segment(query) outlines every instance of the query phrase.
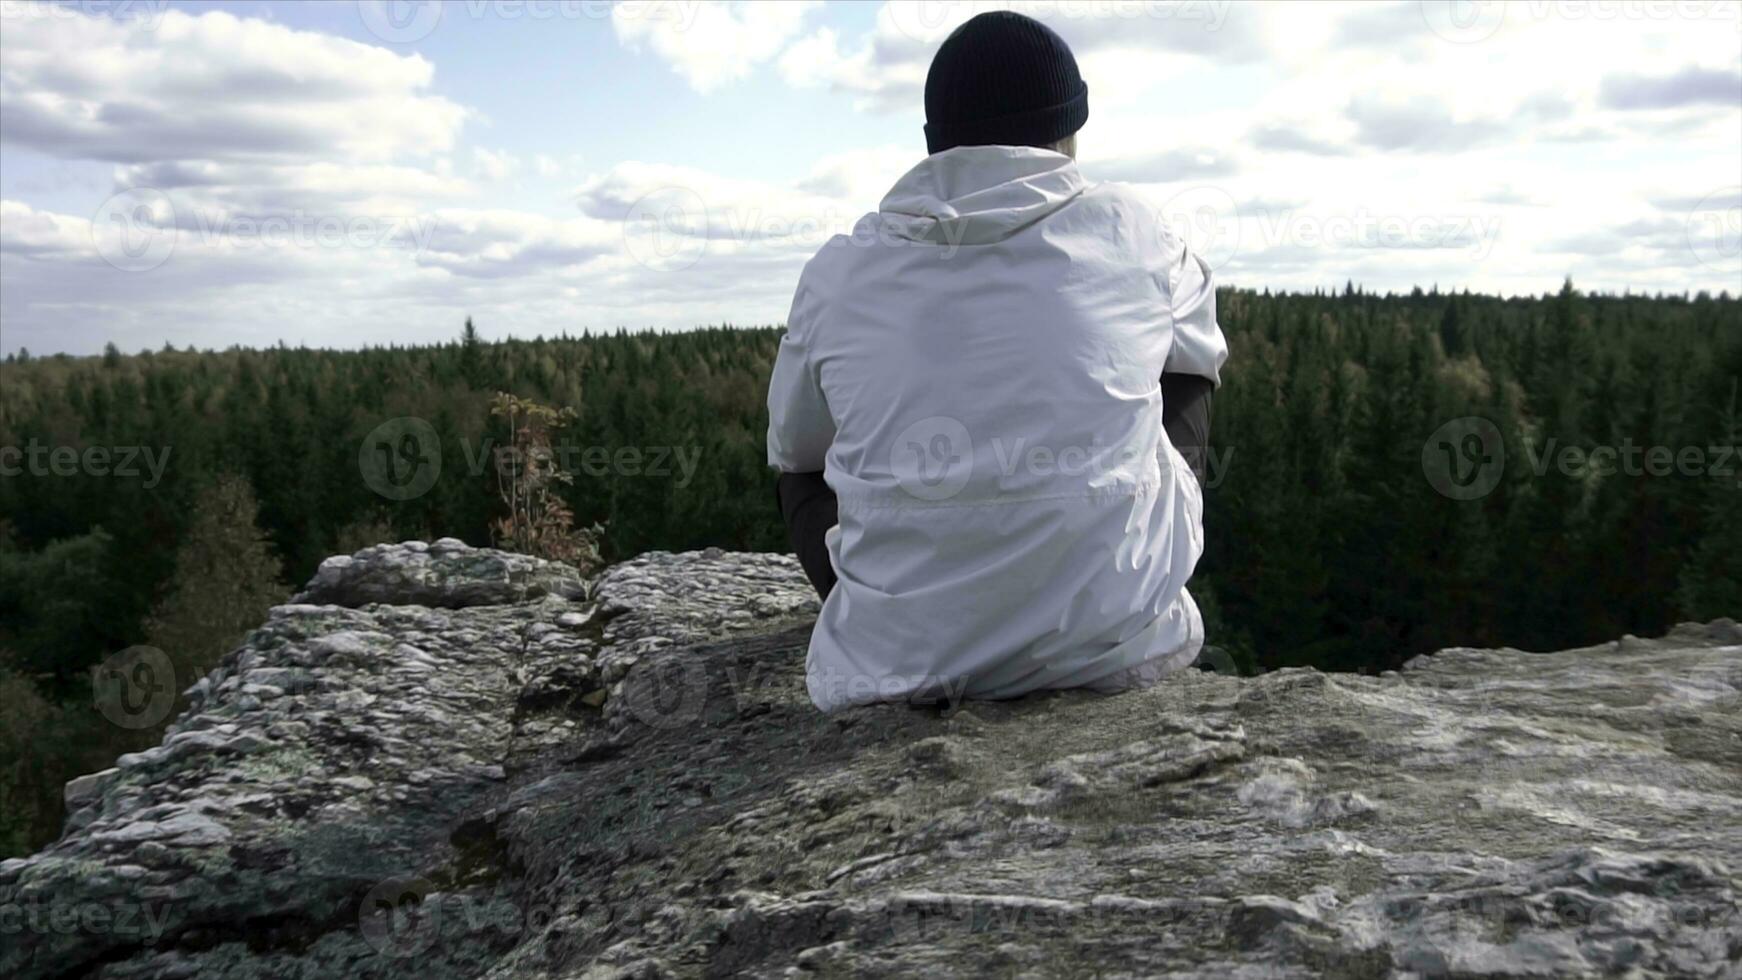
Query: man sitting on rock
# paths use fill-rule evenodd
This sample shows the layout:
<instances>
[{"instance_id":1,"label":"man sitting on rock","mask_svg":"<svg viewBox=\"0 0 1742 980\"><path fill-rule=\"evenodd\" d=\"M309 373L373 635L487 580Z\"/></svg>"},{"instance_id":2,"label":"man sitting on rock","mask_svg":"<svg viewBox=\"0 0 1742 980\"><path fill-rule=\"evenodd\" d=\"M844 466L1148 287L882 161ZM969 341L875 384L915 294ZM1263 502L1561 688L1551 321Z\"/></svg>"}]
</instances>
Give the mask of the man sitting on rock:
<instances>
[{"instance_id":1,"label":"man sitting on rock","mask_svg":"<svg viewBox=\"0 0 1742 980\"><path fill-rule=\"evenodd\" d=\"M1147 685L1194 660L1203 641L1203 619L1185 586L1203 550L1201 489L1211 398L1228 351L1216 320L1210 270L1165 225L1157 210L1125 185L1086 182L1075 164L1076 132L1088 118L1087 89L1066 43L1040 22L1008 11L976 15L948 37L932 61L925 88L927 157L897 181L877 210L825 245L802 272L770 382L768 462L780 470L778 500L801 563L824 600L808 650L809 695L824 712L881 700L925 702L1007 698L1042 689L1083 687L1108 692Z\"/></svg>"}]
</instances>

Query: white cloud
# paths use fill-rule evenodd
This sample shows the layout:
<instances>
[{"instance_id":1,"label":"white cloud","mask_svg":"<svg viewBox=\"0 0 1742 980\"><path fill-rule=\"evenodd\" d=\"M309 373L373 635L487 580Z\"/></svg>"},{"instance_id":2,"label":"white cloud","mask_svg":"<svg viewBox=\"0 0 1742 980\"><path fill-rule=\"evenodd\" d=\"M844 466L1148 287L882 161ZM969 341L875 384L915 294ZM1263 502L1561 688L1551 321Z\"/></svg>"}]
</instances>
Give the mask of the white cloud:
<instances>
[{"instance_id":1,"label":"white cloud","mask_svg":"<svg viewBox=\"0 0 1742 980\"><path fill-rule=\"evenodd\" d=\"M760 181L724 177L696 167L628 162L588 178L574 192L577 208L591 218L637 227L654 224L675 235L707 240L706 252L717 256L746 254L761 249L787 250L803 259L835 234L847 233L864 213L875 208L876 198L852 198L848 195L868 193L862 175L876 164L852 154L825 160L809 177L790 186Z\"/></svg>"},{"instance_id":2,"label":"white cloud","mask_svg":"<svg viewBox=\"0 0 1742 980\"><path fill-rule=\"evenodd\" d=\"M929 63L939 44L967 19L990 10L1011 9L1037 18L1059 33L1070 45L1091 91L1091 104L1110 105L1143 99L1148 86L1170 75L1200 69L1217 60L1242 64L1264 53L1260 20L1238 5L1190 0L1138 3L1000 0L951 2L889 2L880 7L874 29L856 43L845 43L834 29L823 27L788 47L778 63L784 79L795 86L825 86L855 95L860 108L880 112L911 110L920 107Z\"/></svg>"},{"instance_id":3,"label":"white cloud","mask_svg":"<svg viewBox=\"0 0 1742 980\"><path fill-rule=\"evenodd\" d=\"M1719 69L1704 69L1694 66L1668 75L1646 76L1631 74L1618 74L1605 77L1602 82L1601 96L1604 106L1625 110L1668 109L1699 105L1727 107L1742 103L1742 72Z\"/></svg>"},{"instance_id":4,"label":"white cloud","mask_svg":"<svg viewBox=\"0 0 1742 980\"><path fill-rule=\"evenodd\" d=\"M850 77L850 68L840 50L838 34L834 29L825 27L789 46L779 59L778 66L782 75L790 85L805 87L831 82L839 75L843 78Z\"/></svg>"},{"instance_id":5,"label":"white cloud","mask_svg":"<svg viewBox=\"0 0 1742 980\"><path fill-rule=\"evenodd\" d=\"M218 255L238 238L260 251L251 228L264 221L291 228L377 228L406 221L435 203L462 198L474 189L443 165L469 112L447 99L429 94L435 69L427 60L335 37L214 11L195 16L173 9L150 19L82 15L77 9L10 4L0 36L0 140L7 149L67 160L112 163L111 186L90 202L92 210L115 191L154 189L172 201L179 226L204 230ZM181 266L207 252L184 253Z\"/></svg>"},{"instance_id":6,"label":"white cloud","mask_svg":"<svg viewBox=\"0 0 1742 980\"><path fill-rule=\"evenodd\" d=\"M221 169L182 169L168 192L173 212L141 229L95 229L91 220L8 201L0 205L0 276L9 284L0 299L9 347L96 349L112 338L125 349L161 344L164 330L180 345L191 335L249 343L297 342L349 346L361 340L409 342L447 337L456 329L456 310L473 311L529 334L627 325L678 328L729 318L737 322L772 323L784 316L799 268L830 235L846 231L913 159L912 152L885 147L823 157L803 179L787 183L721 177L701 168L630 161L584 178L574 194L574 209L557 217L504 208L448 206L374 219L353 207L326 214L259 215L225 203L239 192L221 185ZM116 268L103 257L117 255L115 235L139 231L173 236L173 252L160 264L136 273ZM637 236L650 219L672 234L683 263L675 268ZM370 203L394 175L387 170L353 180L348 190Z\"/></svg>"},{"instance_id":7,"label":"white cloud","mask_svg":"<svg viewBox=\"0 0 1742 980\"><path fill-rule=\"evenodd\" d=\"M0 200L0 252L44 258L50 257L63 258L96 255L91 246L89 221L36 210L22 201Z\"/></svg>"},{"instance_id":8,"label":"white cloud","mask_svg":"<svg viewBox=\"0 0 1742 980\"><path fill-rule=\"evenodd\" d=\"M620 252L620 232L616 225L583 217L556 219L510 210L453 210L436 211L427 246L416 255L418 264L444 269L457 275L488 278L524 277L537 271L581 266Z\"/></svg>"},{"instance_id":9,"label":"white cloud","mask_svg":"<svg viewBox=\"0 0 1742 980\"><path fill-rule=\"evenodd\" d=\"M586 157L579 153L571 153L560 157L547 153L534 154L532 161L533 171L541 178L552 179L575 176L580 173Z\"/></svg>"},{"instance_id":10,"label":"white cloud","mask_svg":"<svg viewBox=\"0 0 1742 980\"><path fill-rule=\"evenodd\" d=\"M645 45L687 79L693 88L704 93L747 76L755 66L774 57L801 28L804 16L821 5L813 0L791 0L777 3L739 3L705 2L686 4L639 3L616 5L612 11L612 24L620 43L637 50Z\"/></svg>"},{"instance_id":11,"label":"white cloud","mask_svg":"<svg viewBox=\"0 0 1742 980\"><path fill-rule=\"evenodd\" d=\"M510 176L518 170L520 163L519 159L507 151L493 152L481 147L475 147L473 152L474 172L486 180L502 180Z\"/></svg>"},{"instance_id":12,"label":"white cloud","mask_svg":"<svg viewBox=\"0 0 1742 980\"><path fill-rule=\"evenodd\" d=\"M809 174L795 185L795 189L871 210L899 177L918 162L918 155L913 148L886 144L878 147L834 153L819 158L813 165Z\"/></svg>"},{"instance_id":13,"label":"white cloud","mask_svg":"<svg viewBox=\"0 0 1742 980\"><path fill-rule=\"evenodd\" d=\"M384 161L403 155L419 156L449 150L466 115L461 106L427 93L434 67L421 57L220 12L192 15L168 9L159 21L72 15L27 15L14 6L0 35L0 111L5 113L4 141L56 156L130 163L170 160L308 160L333 158Z\"/></svg>"},{"instance_id":14,"label":"white cloud","mask_svg":"<svg viewBox=\"0 0 1742 980\"><path fill-rule=\"evenodd\" d=\"M515 333L781 319L800 266L832 234L848 230L921 155L917 142L888 146L890 120L876 118L858 146L833 119L825 139L800 130L776 149L784 179L762 179L755 160L712 158L729 118L631 158L595 129L585 158L493 110L490 143L539 153L480 147L461 130L485 113L434 95L437 65L413 55L227 14L165 13L156 30L63 8L52 17L8 19L0 43L0 143L37 172L8 178L0 213L0 307L7 348L97 350L110 338L128 350L161 344L412 342L451 336L466 311ZM1509 292L1553 290L1568 272L1587 288L1737 289L1742 267L1731 238L1700 250L1701 216L1728 219L1742 198L1742 106L1717 98L1741 67L1733 22L1563 17L1568 5L1513 5L1492 37L1460 44L1436 35L1416 5L1089 5L1032 6L1073 44L1091 88L1091 118L1078 143L1086 176L1132 181L1214 257L1225 281L1246 287L1309 288L1355 280L1377 289L1423 285ZM939 39L986 3L885 6L863 31L841 17L807 32L803 12L787 6L624 4L612 13L615 37L652 55L639 63L710 92L768 64L789 84L832 88L867 112L919 114L925 72ZM122 189L162 191L173 213L145 221L175 235L174 255L148 272L124 272L103 259L128 229L101 201ZM1095 8L1140 11L1142 17L1080 17Z\"/></svg>"},{"instance_id":15,"label":"white cloud","mask_svg":"<svg viewBox=\"0 0 1742 980\"><path fill-rule=\"evenodd\" d=\"M445 172L401 165L327 162L263 163L228 163L174 160L118 166L113 172L116 189L152 187L169 192L190 204L224 210L267 211L289 207L325 212L394 210L402 212L438 200L453 199L472 192L472 185Z\"/></svg>"}]
</instances>

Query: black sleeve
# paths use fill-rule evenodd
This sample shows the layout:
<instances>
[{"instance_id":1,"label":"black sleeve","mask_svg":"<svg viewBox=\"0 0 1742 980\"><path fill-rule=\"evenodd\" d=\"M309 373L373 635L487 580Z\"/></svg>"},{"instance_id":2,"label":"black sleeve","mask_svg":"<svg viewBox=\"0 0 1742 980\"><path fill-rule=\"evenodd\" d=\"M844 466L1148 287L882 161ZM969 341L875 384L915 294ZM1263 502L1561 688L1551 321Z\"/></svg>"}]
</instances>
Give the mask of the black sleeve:
<instances>
[{"instance_id":1,"label":"black sleeve","mask_svg":"<svg viewBox=\"0 0 1742 980\"><path fill-rule=\"evenodd\" d=\"M1163 402L1163 423L1170 440L1190 465L1201 486L1206 483L1212 394L1215 386L1211 380L1194 375L1179 373L1164 373L1160 379Z\"/></svg>"},{"instance_id":2,"label":"black sleeve","mask_svg":"<svg viewBox=\"0 0 1742 980\"><path fill-rule=\"evenodd\" d=\"M826 598L837 581L823 536L838 520L838 506L836 496L826 483L822 472L795 473L781 472L776 487L776 497L794 551L807 577L821 598Z\"/></svg>"}]
</instances>

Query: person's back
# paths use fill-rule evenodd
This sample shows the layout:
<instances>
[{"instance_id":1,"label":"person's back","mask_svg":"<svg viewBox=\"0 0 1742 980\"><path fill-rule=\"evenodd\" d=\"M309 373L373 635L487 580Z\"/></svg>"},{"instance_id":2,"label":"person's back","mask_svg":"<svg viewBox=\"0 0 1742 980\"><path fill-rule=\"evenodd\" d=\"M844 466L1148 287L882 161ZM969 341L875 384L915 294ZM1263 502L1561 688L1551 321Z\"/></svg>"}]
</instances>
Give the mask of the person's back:
<instances>
[{"instance_id":1,"label":"person's back","mask_svg":"<svg viewBox=\"0 0 1742 980\"><path fill-rule=\"evenodd\" d=\"M825 710L876 700L1014 696L1046 687L1126 687L1192 661L1202 641L1202 621L1184 585L1202 550L1200 488L1163 428L1162 374L1181 371L1214 382L1224 354L1207 273L1142 200L1117 185L1087 185L1069 156L1049 149L995 143L958 146L934 153L900 180L877 211L821 251L802 275L770 390L770 463L787 472L822 470L838 505L838 526L825 537L832 578L812 641L808 673L812 699Z\"/></svg>"}]
</instances>

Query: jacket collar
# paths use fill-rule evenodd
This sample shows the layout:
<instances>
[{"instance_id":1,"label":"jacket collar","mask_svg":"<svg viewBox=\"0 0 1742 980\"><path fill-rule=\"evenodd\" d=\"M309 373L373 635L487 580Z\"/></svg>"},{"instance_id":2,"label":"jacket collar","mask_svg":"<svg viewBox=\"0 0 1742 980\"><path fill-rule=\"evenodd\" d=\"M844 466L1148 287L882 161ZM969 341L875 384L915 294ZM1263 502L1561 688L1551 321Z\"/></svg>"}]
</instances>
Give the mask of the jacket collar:
<instances>
[{"instance_id":1,"label":"jacket collar","mask_svg":"<svg viewBox=\"0 0 1742 980\"><path fill-rule=\"evenodd\" d=\"M887 228L899 236L919 241L955 244L983 244L1002 240L1057 210L1087 188L1072 158L1049 150L1027 147L989 145L956 147L927 157L900 178L886 195L878 208Z\"/></svg>"}]
</instances>

